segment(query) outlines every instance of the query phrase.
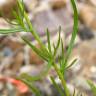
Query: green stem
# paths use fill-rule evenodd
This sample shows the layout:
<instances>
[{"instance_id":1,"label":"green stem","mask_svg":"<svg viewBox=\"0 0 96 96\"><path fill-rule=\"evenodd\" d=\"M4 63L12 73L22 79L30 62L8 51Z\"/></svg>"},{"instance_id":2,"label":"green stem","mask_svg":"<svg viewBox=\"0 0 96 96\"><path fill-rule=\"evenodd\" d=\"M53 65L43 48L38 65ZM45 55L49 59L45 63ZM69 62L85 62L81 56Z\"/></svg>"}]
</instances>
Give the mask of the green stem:
<instances>
[{"instance_id":1,"label":"green stem","mask_svg":"<svg viewBox=\"0 0 96 96\"><path fill-rule=\"evenodd\" d=\"M62 90L56 82L52 76L50 77L53 84L57 90L59 92L60 96L64 96L65 95L63 90L62 92Z\"/></svg>"},{"instance_id":2,"label":"green stem","mask_svg":"<svg viewBox=\"0 0 96 96\"><path fill-rule=\"evenodd\" d=\"M44 44L43 45L42 41L37 33L34 29L26 13L24 13L24 16L29 27L29 29L32 34L39 44L40 44L41 48L42 50L43 48L43 50L47 56L51 56L50 55Z\"/></svg>"},{"instance_id":3,"label":"green stem","mask_svg":"<svg viewBox=\"0 0 96 96\"><path fill-rule=\"evenodd\" d=\"M66 82L64 79L64 78L61 72L56 64L53 64L54 67L56 72L57 72L58 75L60 80L61 80L63 86L66 96L70 96L70 94L68 93L70 93L67 87Z\"/></svg>"}]
</instances>

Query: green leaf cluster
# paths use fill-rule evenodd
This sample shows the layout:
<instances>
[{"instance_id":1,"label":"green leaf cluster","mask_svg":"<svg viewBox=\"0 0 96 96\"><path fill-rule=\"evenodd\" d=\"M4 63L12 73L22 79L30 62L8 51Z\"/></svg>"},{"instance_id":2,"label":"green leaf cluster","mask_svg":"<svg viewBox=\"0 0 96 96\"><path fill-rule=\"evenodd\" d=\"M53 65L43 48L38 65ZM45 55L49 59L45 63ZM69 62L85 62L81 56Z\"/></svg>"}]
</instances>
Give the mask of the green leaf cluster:
<instances>
[{"instance_id":1,"label":"green leaf cluster","mask_svg":"<svg viewBox=\"0 0 96 96\"><path fill-rule=\"evenodd\" d=\"M52 76L50 78L53 84L56 88L58 92L59 92L61 96L70 96L71 94L68 87L67 88L67 83L65 79L65 73L77 60L78 59L74 59L71 63L72 64L68 64L68 61L72 51L74 44L75 40L78 30L78 13L77 8L75 2L75 0L70 0L71 2L74 13L74 23L72 35L69 46L67 50L66 54L65 56L64 47L64 43L60 35L61 35L61 27L59 27L58 40L56 44L51 45L51 38L50 33L48 29L46 31L48 46L45 46L42 41L40 37L36 31L35 30L32 24L29 19L27 14L24 9L24 7L23 0L17 0L18 2L18 12L14 11L12 12L16 19L12 21L4 19L10 24L11 24L12 28L8 29L0 29L0 34L7 34L7 35L11 33L22 32L28 32L32 33L32 34L34 38L38 43L40 46L40 48L38 48L28 40L29 39L25 37L21 37L27 45L29 45L35 53L37 53L45 62L46 60L47 66L46 64L45 70L44 70L37 76L31 76L25 73L21 75L18 79L22 80L25 84L29 86L29 87L36 96L41 96L41 94L39 90L34 86L34 82L41 80L46 76L48 72L51 68L52 67L54 68L58 76L61 81L62 86L63 88L63 92L61 89L58 85L55 80ZM62 54L56 58L59 48L61 48ZM96 88L94 87L92 87L93 93ZM72 96L76 96L75 91L74 92ZM90 82L89 84L92 86L93 86ZM81 95L83 94L79 95L77 96L83 96ZM58 59L58 62L55 60Z\"/></svg>"}]
</instances>

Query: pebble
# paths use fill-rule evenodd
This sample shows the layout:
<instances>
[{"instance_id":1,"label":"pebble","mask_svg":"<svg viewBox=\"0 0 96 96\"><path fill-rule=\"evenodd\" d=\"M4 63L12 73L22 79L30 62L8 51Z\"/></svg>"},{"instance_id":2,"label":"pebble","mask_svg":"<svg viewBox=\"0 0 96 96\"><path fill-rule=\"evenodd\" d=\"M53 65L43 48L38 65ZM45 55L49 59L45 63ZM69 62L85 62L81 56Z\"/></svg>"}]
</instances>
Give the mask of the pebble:
<instances>
[{"instance_id":1,"label":"pebble","mask_svg":"<svg viewBox=\"0 0 96 96\"><path fill-rule=\"evenodd\" d=\"M0 7L0 11L2 12L4 17L12 19L13 17L14 19L14 17L11 12L13 9L14 7L17 11L17 6L16 2L18 1L14 0L4 0L4 1Z\"/></svg>"},{"instance_id":2,"label":"pebble","mask_svg":"<svg viewBox=\"0 0 96 96\"><path fill-rule=\"evenodd\" d=\"M28 53L29 55L29 62L30 64L34 64L39 65L44 63L44 60L43 60L30 48ZM40 45L38 44L35 46L38 48L40 48Z\"/></svg>"},{"instance_id":3,"label":"pebble","mask_svg":"<svg viewBox=\"0 0 96 96\"><path fill-rule=\"evenodd\" d=\"M3 50L4 57L5 56L12 56L13 53L11 49L7 47L6 46Z\"/></svg>"},{"instance_id":4,"label":"pebble","mask_svg":"<svg viewBox=\"0 0 96 96\"><path fill-rule=\"evenodd\" d=\"M92 73L96 73L96 66L92 66L90 69L90 70Z\"/></svg>"},{"instance_id":5,"label":"pebble","mask_svg":"<svg viewBox=\"0 0 96 96\"><path fill-rule=\"evenodd\" d=\"M41 74L39 73L43 71L43 66L41 65L38 66L34 65L26 65L20 68L20 74L25 73L27 73L33 76L35 76L39 74ZM39 71L38 69L39 67Z\"/></svg>"},{"instance_id":6,"label":"pebble","mask_svg":"<svg viewBox=\"0 0 96 96\"><path fill-rule=\"evenodd\" d=\"M80 10L80 17L82 21L84 24L92 29L96 30L96 20L95 15L96 17L96 12L95 8L89 5L87 5L83 6Z\"/></svg>"},{"instance_id":7,"label":"pebble","mask_svg":"<svg viewBox=\"0 0 96 96\"><path fill-rule=\"evenodd\" d=\"M4 87L2 82L0 82L0 91L2 91Z\"/></svg>"},{"instance_id":8,"label":"pebble","mask_svg":"<svg viewBox=\"0 0 96 96\"><path fill-rule=\"evenodd\" d=\"M66 4L66 0L49 0L49 2L50 6L54 9L58 9L64 7Z\"/></svg>"},{"instance_id":9,"label":"pebble","mask_svg":"<svg viewBox=\"0 0 96 96\"><path fill-rule=\"evenodd\" d=\"M89 0L89 4L90 3L96 7L96 1L94 0Z\"/></svg>"},{"instance_id":10,"label":"pebble","mask_svg":"<svg viewBox=\"0 0 96 96\"><path fill-rule=\"evenodd\" d=\"M78 34L81 40L89 40L94 38L94 36L93 32L89 27L83 26L84 27L80 28Z\"/></svg>"},{"instance_id":11,"label":"pebble","mask_svg":"<svg viewBox=\"0 0 96 96\"><path fill-rule=\"evenodd\" d=\"M87 82L84 77L77 77L79 76L75 77L75 80L74 78L73 82L75 85L75 86L85 90L90 90L90 88Z\"/></svg>"}]
</instances>

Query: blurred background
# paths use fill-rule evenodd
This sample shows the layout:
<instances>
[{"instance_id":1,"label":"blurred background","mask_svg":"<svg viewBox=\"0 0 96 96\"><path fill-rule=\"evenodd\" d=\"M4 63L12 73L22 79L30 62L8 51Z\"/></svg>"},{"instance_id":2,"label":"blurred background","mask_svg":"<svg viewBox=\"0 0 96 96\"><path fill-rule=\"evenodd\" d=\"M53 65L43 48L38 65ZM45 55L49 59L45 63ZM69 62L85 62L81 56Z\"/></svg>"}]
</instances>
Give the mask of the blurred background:
<instances>
[{"instance_id":1,"label":"blurred background","mask_svg":"<svg viewBox=\"0 0 96 96\"><path fill-rule=\"evenodd\" d=\"M30 33L26 33L23 32L14 34L8 35L0 35L0 96L34 96L27 87L26 85L25 85L21 82L13 78L23 73L27 73L33 76L38 74L44 69L45 63L45 62L36 55L31 49L31 48L26 45L20 37L22 36L26 36L40 49L40 45L36 43L36 42ZM78 58L78 60L76 64L71 68L70 68L66 74L66 79L68 83L68 87L69 87L71 92L73 92L75 88L86 95L84 96L92 96L92 94L90 90L90 88L86 82L86 80L91 80L95 82L96 82L96 0L75 0L78 8L79 18L79 28L78 33L73 50L69 62L74 58ZM42 39L45 45L46 43L47 45L46 36L46 28L50 29L52 43L56 43L58 36L57 31L58 33L59 25L60 27L61 25L62 29L61 35L64 41L64 45L65 49L67 49L70 41L73 25L73 10L69 0L24 0L25 8L26 11L34 27ZM0 28L10 28L11 26L3 19L9 19L13 21L14 17L11 12L12 8L14 8L18 9L17 5L16 4L16 0L0 0L0 10L3 14L3 16L4 17L0 16ZM54 70L55 69L51 69L46 78L42 81L40 81L36 82L36 86L41 90L42 94L42 96L59 96L56 90L53 86L49 78L50 74L54 76L57 83L60 84L60 82Z\"/></svg>"}]
</instances>

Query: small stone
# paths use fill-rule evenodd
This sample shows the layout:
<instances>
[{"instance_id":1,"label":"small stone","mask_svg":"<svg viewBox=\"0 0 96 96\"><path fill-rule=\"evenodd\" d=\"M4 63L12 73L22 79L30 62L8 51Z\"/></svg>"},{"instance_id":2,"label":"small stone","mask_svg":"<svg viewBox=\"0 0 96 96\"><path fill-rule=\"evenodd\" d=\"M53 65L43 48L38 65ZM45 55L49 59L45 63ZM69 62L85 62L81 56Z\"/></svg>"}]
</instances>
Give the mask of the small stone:
<instances>
[{"instance_id":1,"label":"small stone","mask_svg":"<svg viewBox=\"0 0 96 96\"><path fill-rule=\"evenodd\" d=\"M9 28L9 24L2 18L0 18L0 29L3 28L1 29L5 28ZM2 35L1 34L1 36L2 36ZM0 38L1 38L1 37L0 36Z\"/></svg>"},{"instance_id":2,"label":"small stone","mask_svg":"<svg viewBox=\"0 0 96 96\"><path fill-rule=\"evenodd\" d=\"M52 8L55 9L61 8L65 6L66 4L66 0L49 0L49 3Z\"/></svg>"},{"instance_id":3,"label":"small stone","mask_svg":"<svg viewBox=\"0 0 96 96\"><path fill-rule=\"evenodd\" d=\"M7 2L7 0L0 0L0 6L1 6Z\"/></svg>"},{"instance_id":4,"label":"small stone","mask_svg":"<svg viewBox=\"0 0 96 96\"><path fill-rule=\"evenodd\" d=\"M92 72L93 68L91 69L89 69L93 66L95 66L96 62L96 43L95 45L96 41L95 39L93 39L88 41L83 41L83 42L73 49L72 56L72 57L77 56L81 57L80 58L80 61L81 67L78 73L76 71L76 75L79 74L77 75L82 76L87 79L90 78L91 80L90 76L91 78L94 74L95 73L91 74L93 73L89 71L91 70ZM73 69L74 71L74 66Z\"/></svg>"},{"instance_id":5,"label":"small stone","mask_svg":"<svg viewBox=\"0 0 96 96\"><path fill-rule=\"evenodd\" d=\"M14 63L10 66L10 70L11 69L13 73L15 73L19 71L23 63L24 59L24 55L22 51L20 53L19 51L16 55L15 57L14 55L13 62Z\"/></svg>"},{"instance_id":6,"label":"small stone","mask_svg":"<svg viewBox=\"0 0 96 96\"><path fill-rule=\"evenodd\" d=\"M1 81L0 84L0 91L2 91L4 86L3 87L3 83Z\"/></svg>"},{"instance_id":7,"label":"small stone","mask_svg":"<svg viewBox=\"0 0 96 96\"><path fill-rule=\"evenodd\" d=\"M3 44L12 50L15 51L19 49L22 49L24 46L24 44L19 41L18 41L17 37L16 40L14 36L14 39L10 38L6 38L6 41L5 39L3 43L2 41Z\"/></svg>"},{"instance_id":8,"label":"small stone","mask_svg":"<svg viewBox=\"0 0 96 96\"><path fill-rule=\"evenodd\" d=\"M36 76L40 74L40 72L42 72L44 68L43 66L39 66L31 65L26 65L22 67L21 66L20 73L20 74L25 73L27 73L33 76Z\"/></svg>"},{"instance_id":9,"label":"small stone","mask_svg":"<svg viewBox=\"0 0 96 96\"><path fill-rule=\"evenodd\" d=\"M47 10L44 11L40 12L34 16L34 20L33 18L32 23L37 31L40 35L40 36L44 37L42 36L45 36L46 32L45 33L45 28L49 28L50 30L50 32L54 32L53 34L53 36L55 32L53 31L56 31L57 27L58 29L59 23L58 25L59 21L58 23L56 19L58 19L54 17L54 14L51 14L53 13Z\"/></svg>"},{"instance_id":10,"label":"small stone","mask_svg":"<svg viewBox=\"0 0 96 96\"><path fill-rule=\"evenodd\" d=\"M87 25L86 26L90 27L92 29L96 30L96 11L94 7L87 5L83 6L80 10L80 17L83 23Z\"/></svg>"},{"instance_id":11,"label":"small stone","mask_svg":"<svg viewBox=\"0 0 96 96\"><path fill-rule=\"evenodd\" d=\"M3 12L3 16L9 18L13 18L14 17L11 12L12 12L13 9L16 9L17 11L17 1L15 0L4 0L5 2L4 1L0 7L0 10L2 14Z\"/></svg>"},{"instance_id":12,"label":"small stone","mask_svg":"<svg viewBox=\"0 0 96 96\"><path fill-rule=\"evenodd\" d=\"M4 56L11 56L13 53L11 49L7 47L5 47L3 51L4 53L3 52Z\"/></svg>"},{"instance_id":13,"label":"small stone","mask_svg":"<svg viewBox=\"0 0 96 96\"><path fill-rule=\"evenodd\" d=\"M90 70L92 73L96 73L96 66L92 66L90 69Z\"/></svg>"},{"instance_id":14,"label":"small stone","mask_svg":"<svg viewBox=\"0 0 96 96\"><path fill-rule=\"evenodd\" d=\"M89 0L90 3L96 7L96 1L94 0Z\"/></svg>"},{"instance_id":15,"label":"small stone","mask_svg":"<svg viewBox=\"0 0 96 96\"><path fill-rule=\"evenodd\" d=\"M33 51L30 47L29 52L29 58L30 64L43 64L45 62ZM37 48L40 48L40 45L36 45Z\"/></svg>"},{"instance_id":16,"label":"small stone","mask_svg":"<svg viewBox=\"0 0 96 96\"><path fill-rule=\"evenodd\" d=\"M79 76L75 77L75 80L74 78L73 82L75 85L77 87L81 89L82 89L82 91L86 90L90 90L90 88L87 82L86 83L86 79L83 77L77 77Z\"/></svg>"},{"instance_id":17,"label":"small stone","mask_svg":"<svg viewBox=\"0 0 96 96\"><path fill-rule=\"evenodd\" d=\"M22 67L21 67L20 71L21 75L23 73L31 73L31 72L34 68L34 67L30 65L26 65Z\"/></svg>"},{"instance_id":18,"label":"small stone","mask_svg":"<svg viewBox=\"0 0 96 96\"><path fill-rule=\"evenodd\" d=\"M80 28L78 33L80 38L83 40L89 40L94 38L94 36L93 31L89 28L85 26L81 27L83 28Z\"/></svg>"}]
</instances>

